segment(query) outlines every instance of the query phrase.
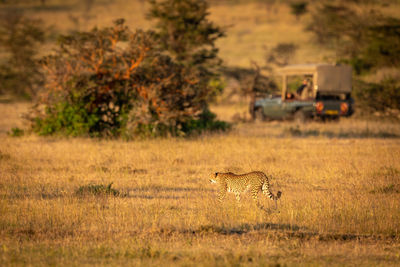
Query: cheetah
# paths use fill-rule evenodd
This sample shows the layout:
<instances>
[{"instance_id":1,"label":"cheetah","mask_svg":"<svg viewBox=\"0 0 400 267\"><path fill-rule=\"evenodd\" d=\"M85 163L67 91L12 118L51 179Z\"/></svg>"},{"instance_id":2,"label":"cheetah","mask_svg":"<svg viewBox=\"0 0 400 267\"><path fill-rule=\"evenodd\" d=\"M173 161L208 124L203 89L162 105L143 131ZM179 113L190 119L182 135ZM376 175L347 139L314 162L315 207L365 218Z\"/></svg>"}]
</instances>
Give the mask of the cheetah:
<instances>
[{"instance_id":1,"label":"cheetah","mask_svg":"<svg viewBox=\"0 0 400 267\"><path fill-rule=\"evenodd\" d=\"M219 188L218 199L222 202L225 197L226 192L230 192L234 193L238 202L240 201L240 194L245 192L249 190L251 194L254 201L257 201L259 191L263 191L261 192L275 202L275 206L277 209L277 201L281 196L281 191L277 192L276 197L270 190L269 179L266 174L260 171L255 171L249 173L238 175L231 172L223 173L218 173L213 174L210 180L211 183L217 183Z\"/></svg>"}]
</instances>

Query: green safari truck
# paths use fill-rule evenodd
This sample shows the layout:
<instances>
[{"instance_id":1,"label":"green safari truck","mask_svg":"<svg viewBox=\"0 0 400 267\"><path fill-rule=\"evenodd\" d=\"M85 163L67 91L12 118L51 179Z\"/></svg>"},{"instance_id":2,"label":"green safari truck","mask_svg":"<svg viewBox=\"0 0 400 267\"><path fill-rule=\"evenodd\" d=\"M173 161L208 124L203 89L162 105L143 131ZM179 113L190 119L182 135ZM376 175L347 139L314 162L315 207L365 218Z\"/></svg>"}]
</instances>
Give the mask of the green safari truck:
<instances>
[{"instance_id":1,"label":"green safari truck","mask_svg":"<svg viewBox=\"0 0 400 267\"><path fill-rule=\"evenodd\" d=\"M331 119L337 119L344 116L351 116L354 112L354 101L351 96L352 86L352 67L345 65L319 64L306 64L302 65L289 65L277 70L282 77L282 90L280 95L274 95L254 101L252 113L255 120L294 119L297 121L302 122L312 118ZM295 91L288 90L288 80L291 76L302 77L303 81L302 85Z\"/></svg>"}]
</instances>

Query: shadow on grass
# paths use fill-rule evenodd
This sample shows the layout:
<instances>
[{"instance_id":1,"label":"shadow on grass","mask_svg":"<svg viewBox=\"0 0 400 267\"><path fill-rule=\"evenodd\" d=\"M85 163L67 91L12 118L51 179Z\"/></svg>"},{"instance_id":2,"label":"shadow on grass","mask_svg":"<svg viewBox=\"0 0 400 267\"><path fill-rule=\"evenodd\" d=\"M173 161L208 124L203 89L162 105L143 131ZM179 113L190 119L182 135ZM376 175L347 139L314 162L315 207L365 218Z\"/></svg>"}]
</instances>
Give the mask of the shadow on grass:
<instances>
[{"instance_id":1,"label":"shadow on grass","mask_svg":"<svg viewBox=\"0 0 400 267\"><path fill-rule=\"evenodd\" d=\"M216 190L199 187L166 187L158 185L149 185L151 186L146 186L135 188L131 188L127 190L130 192L151 192L155 193L162 192L213 192Z\"/></svg>"},{"instance_id":2,"label":"shadow on grass","mask_svg":"<svg viewBox=\"0 0 400 267\"><path fill-rule=\"evenodd\" d=\"M119 169L120 172L130 174L147 174L147 170L145 169L136 169L129 166L124 166Z\"/></svg>"},{"instance_id":3,"label":"shadow on grass","mask_svg":"<svg viewBox=\"0 0 400 267\"><path fill-rule=\"evenodd\" d=\"M245 224L239 225L235 227L230 227L210 225L205 225L192 232L195 233L216 233L224 235L247 234L245 233L273 230L273 231L280 230L298 231L302 230L306 230L306 228L295 225L286 224L264 223L258 223L256 224Z\"/></svg>"},{"instance_id":4,"label":"shadow on grass","mask_svg":"<svg viewBox=\"0 0 400 267\"><path fill-rule=\"evenodd\" d=\"M369 191L369 193L376 194L396 194L400 193L400 184L389 184L389 185L377 188Z\"/></svg>"},{"instance_id":5,"label":"shadow on grass","mask_svg":"<svg viewBox=\"0 0 400 267\"><path fill-rule=\"evenodd\" d=\"M367 138L400 138L400 134L393 133L385 131L371 131L367 129L359 132L347 131L334 132L332 131L321 131L317 129L313 129L303 130L297 127L291 127L283 130L282 136L303 137L318 137L318 136L330 138L340 138L344 139L351 138L360 138L358 139Z\"/></svg>"},{"instance_id":6,"label":"shadow on grass","mask_svg":"<svg viewBox=\"0 0 400 267\"><path fill-rule=\"evenodd\" d=\"M325 241L348 241L369 240L373 241L382 240L395 240L399 242L400 238L397 234L379 235L375 235L343 233L321 233L310 231L305 227L287 224L263 223L259 223L255 224L243 224L236 227L230 227L210 225L205 225L196 230L187 232L200 235L205 234L235 235L253 234L266 236L270 239L279 240L285 240L296 239L304 241L308 241L311 240L324 242Z\"/></svg>"},{"instance_id":7,"label":"shadow on grass","mask_svg":"<svg viewBox=\"0 0 400 267\"><path fill-rule=\"evenodd\" d=\"M134 195L130 194L126 197L130 198L145 199L149 200L154 199L170 199L174 200L181 199L187 199L187 197L183 196L164 196L148 195L132 194Z\"/></svg>"},{"instance_id":8,"label":"shadow on grass","mask_svg":"<svg viewBox=\"0 0 400 267\"><path fill-rule=\"evenodd\" d=\"M54 199L61 198L65 197L65 194L57 193L40 193L31 192L33 193L27 192L28 193L20 192L10 192L12 193L2 194L0 195L0 199L16 200L21 199L41 199L45 200L45 199L49 200Z\"/></svg>"},{"instance_id":9,"label":"shadow on grass","mask_svg":"<svg viewBox=\"0 0 400 267\"><path fill-rule=\"evenodd\" d=\"M193 188L189 187L167 187L156 185L152 185L150 186L146 186L135 188L127 189L126 197L130 198L151 199L186 199L194 197L188 194L184 194L179 196L172 196L169 194L174 193L207 192L214 192L215 190L198 187ZM163 193L170 193L168 194L161 194Z\"/></svg>"},{"instance_id":10,"label":"shadow on grass","mask_svg":"<svg viewBox=\"0 0 400 267\"><path fill-rule=\"evenodd\" d=\"M81 186L75 190L75 191L72 195L64 192L62 192L62 188L48 188L44 186L37 188L30 188L22 186L18 186L13 188L9 188L7 193L0 194L0 199L54 199L67 197L71 197L71 196L80 198L89 197L113 197L128 198L149 199L147 200L156 199L186 199L190 198L190 195L186 194L172 196L167 194L161 194L164 193L179 193L202 192L213 192L216 190L198 187L197 188L183 187L166 187L155 185L135 188L121 189L115 189L111 187L112 183L107 185L101 184L90 184ZM0 188L4 187L6 186L0 183Z\"/></svg>"},{"instance_id":11,"label":"shadow on grass","mask_svg":"<svg viewBox=\"0 0 400 267\"><path fill-rule=\"evenodd\" d=\"M145 169L136 169L129 166L125 166L120 168L117 170L121 173L132 175L143 174L147 174L148 171ZM105 173L109 173L113 171L115 171L109 168L104 166L94 165L90 165L89 168L94 171ZM105 164L107 164L106 162Z\"/></svg>"}]
</instances>

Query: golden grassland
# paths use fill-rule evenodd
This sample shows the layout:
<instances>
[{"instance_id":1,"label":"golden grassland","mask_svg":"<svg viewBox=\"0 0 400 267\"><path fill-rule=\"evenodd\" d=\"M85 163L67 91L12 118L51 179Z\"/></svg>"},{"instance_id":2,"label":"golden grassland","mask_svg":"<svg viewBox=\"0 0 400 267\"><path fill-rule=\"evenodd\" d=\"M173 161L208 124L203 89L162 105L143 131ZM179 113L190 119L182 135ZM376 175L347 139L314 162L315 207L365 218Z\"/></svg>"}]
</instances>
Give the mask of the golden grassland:
<instances>
[{"instance_id":1,"label":"golden grassland","mask_svg":"<svg viewBox=\"0 0 400 267\"><path fill-rule=\"evenodd\" d=\"M262 266L279 265L398 265L400 261L400 127L399 123L364 121L349 118L338 123L313 123L298 126L291 122L255 123L238 123L230 133L206 135L187 139L159 139L130 141L85 139L45 138L29 135L17 138L8 136L4 128L0 134L0 260L3 265L170 265L227 266L250 265ZM248 195L244 195L240 205L230 194L222 205L216 200L216 188L208 182L210 174L219 171L247 172L260 169L270 175L273 192L284 191L277 211L272 202L259 194L264 210L257 208ZM110 185L121 192L121 196L80 196L75 193L82 185ZM20 124L14 104L0 104L0 119L2 127L14 127ZM214 111L227 118L232 117L234 108L213 107ZM28 104L17 104L18 110L26 110Z\"/></svg>"},{"instance_id":2,"label":"golden grassland","mask_svg":"<svg viewBox=\"0 0 400 267\"><path fill-rule=\"evenodd\" d=\"M289 122L253 123L238 122L229 133L214 134L185 139L180 138L125 141L51 137L45 138L27 134L21 137L12 137L6 134L14 127L25 127L19 115L27 110L29 103L0 103L0 265L154 265L238 266L243 265L267 266L288 265L400 265L400 126L399 122L364 120L355 118L345 119L337 123L310 123L302 126ZM210 18L219 25L227 26L227 37L217 42L222 57L228 65L249 67L252 59L263 65L265 51L264 46L272 46L282 42L292 42L300 46L293 63L326 61L335 56L328 51L316 49L303 31L307 16L296 22L286 5L277 5L269 12L264 5L257 2L234 4L222 0L221 4L212 4ZM55 0L48 0L47 8L25 7L34 15L55 26L55 31L67 32L74 29L87 30L93 27L110 25L114 19L124 17L132 28L149 28L149 22L145 20L147 5L142 1L100 1L86 12L84 5ZM216 199L216 188L208 183L209 176L216 171L246 172L259 169L270 175L273 192L284 191L276 211L272 202L259 194L260 201L267 209L261 210L244 194L240 206L231 194L222 205ZM228 105L216 105L211 108L221 119L231 121L245 121L248 117L246 104L237 103ZM121 192L121 196L80 196L75 193L80 187L90 185L110 185ZM387 12L395 13L396 8L388 8ZM72 18L78 18L79 23L74 23Z\"/></svg>"},{"instance_id":3,"label":"golden grassland","mask_svg":"<svg viewBox=\"0 0 400 267\"><path fill-rule=\"evenodd\" d=\"M291 43L297 46L296 54L290 60L290 64L328 62L333 63L337 61L336 54L328 49L317 46L312 40L312 34L305 30L311 19L309 12L299 19L292 15L290 8L286 2L276 1L228 1L210 1L210 9L209 19L226 30L226 37L218 39L216 44L220 51L219 55L226 65L232 66L251 67L253 61L261 66L265 65L266 51L281 43ZM150 29L154 24L146 18L149 6L145 0L82 1L72 0L67 1L55 0L46 0L46 6L41 6L38 1L17 5L21 9L25 11L27 15L43 20L54 39L59 33L66 33L77 30L89 30L95 27L101 27L110 26L115 19L124 18L131 29ZM376 8L386 15L399 18L400 3L392 1L389 5L377 1L363 4L365 11L372 7ZM54 46L54 41L45 45L41 51L41 55L48 54ZM318 3L311 1L308 6L308 10L313 10ZM0 8L8 6L0 3Z\"/></svg>"},{"instance_id":4,"label":"golden grassland","mask_svg":"<svg viewBox=\"0 0 400 267\"><path fill-rule=\"evenodd\" d=\"M214 1L210 5L210 14L209 19L218 25L226 29L226 36L217 41L217 45L220 50L220 56L227 65L249 67L253 61L261 65L265 64L266 49L271 48L279 43L292 43L298 46L297 53L290 63L322 62L320 61L336 62L335 54L330 51L318 48L310 40L311 34L304 31L309 19L309 14L298 20L290 13L290 9L287 4L277 2L271 6L259 1L243 1L235 3L234 1L222 1L218 3ZM37 3L21 5L29 15L42 19L55 33L67 33L74 30L89 30L95 27L111 26L113 21L119 18L124 18L128 26L133 29L150 29L153 23L146 19L149 6L145 1L134 0L94 1L94 5L85 5L85 1L69 1L47 0L47 6L41 6ZM43 50L44 55L49 52L50 46Z\"/></svg>"},{"instance_id":5,"label":"golden grassland","mask_svg":"<svg viewBox=\"0 0 400 267\"><path fill-rule=\"evenodd\" d=\"M219 39L216 44L220 51L219 55L226 65L232 66L251 67L253 61L261 66L265 65L266 51L281 43L291 43L297 46L296 54L290 60L290 64L328 62L333 63L337 61L336 54L332 51L316 46L312 39L312 34L305 30L311 19L310 12L298 19L293 15L287 3L278 1L273 2L251 1L231 1L211 1L209 19L226 30L226 37ZM146 19L149 6L147 2L143 0L83 1L71 0L67 1L55 0L46 0L46 6L41 6L38 0L29 4L19 4L20 9L26 10L26 14L43 20L54 38L60 33L66 33L76 30L89 30L95 27L101 27L110 26L115 19L124 18L131 29L150 29L154 23ZM390 5L385 5L377 1L376 3L370 2L364 4L364 9L375 7L388 16L399 17L400 4L392 1ZM48 54L54 46L54 42L45 45L41 51L41 55ZM317 3L309 2L309 10L315 9ZM0 8L7 5L0 4Z\"/></svg>"}]
</instances>

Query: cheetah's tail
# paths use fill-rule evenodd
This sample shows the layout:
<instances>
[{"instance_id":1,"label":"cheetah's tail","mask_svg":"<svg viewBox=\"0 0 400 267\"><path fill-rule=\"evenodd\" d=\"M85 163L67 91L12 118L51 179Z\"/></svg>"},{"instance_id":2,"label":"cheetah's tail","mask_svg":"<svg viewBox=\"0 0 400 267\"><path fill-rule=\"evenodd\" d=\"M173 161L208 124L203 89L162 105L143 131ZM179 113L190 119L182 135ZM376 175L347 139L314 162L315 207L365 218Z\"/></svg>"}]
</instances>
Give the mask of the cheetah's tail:
<instances>
[{"instance_id":1,"label":"cheetah's tail","mask_svg":"<svg viewBox=\"0 0 400 267\"><path fill-rule=\"evenodd\" d=\"M277 200L281 197L282 192L280 191L277 192L276 197L270 190L270 188L268 180L266 180L263 185L262 187L262 191L264 195L265 195L271 199L276 201Z\"/></svg>"}]
</instances>

